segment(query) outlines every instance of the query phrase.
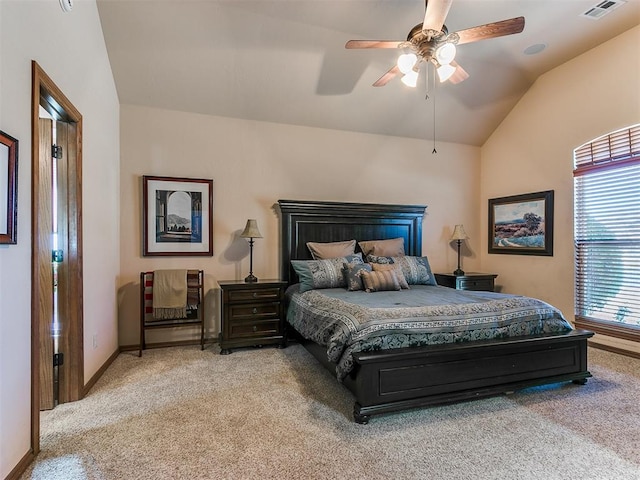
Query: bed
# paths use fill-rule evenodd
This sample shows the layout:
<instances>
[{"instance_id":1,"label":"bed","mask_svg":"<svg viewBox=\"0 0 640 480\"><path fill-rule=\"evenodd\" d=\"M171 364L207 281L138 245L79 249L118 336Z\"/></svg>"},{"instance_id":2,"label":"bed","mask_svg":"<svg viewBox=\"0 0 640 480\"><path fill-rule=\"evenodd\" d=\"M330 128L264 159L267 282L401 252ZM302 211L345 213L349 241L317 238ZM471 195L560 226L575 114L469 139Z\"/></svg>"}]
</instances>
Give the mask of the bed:
<instances>
[{"instance_id":1,"label":"bed","mask_svg":"<svg viewBox=\"0 0 640 480\"><path fill-rule=\"evenodd\" d=\"M538 385L562 382L584 384L591 375L587 368L587 339L594 334L586 330L553 328L531 333L491 336L471 341L467 338L426 345L393 347L393 341L389 346L367 351L352 350L346 368L339 355L328 353L328 346L310 340L314 336L288 324L289 330L319 362L332 372L355 396L353 415L356 422L366 424L373 415L500 394ZM277 206L280 212L281 230L280 274L291 286L289 293L288 317L292 318L295 302L292 295L298 290L299 278L292 261L313 259L306 242L325 243L358 240L402 239L406 256L421 257L423 219L426 206L279 200ZM342 295L338 290L327 289L325 293L313 291L306 296L320 298L321 293L339 303ZM429 287L434 291L456 295L462 293L443 287ZM487 295L505 299L505 295L475 292L476 295ZM338 310L330 306L324 309L330 315L337 314ZM412 287L417 293L422 287Z\"/></svg>"}]
</instances>

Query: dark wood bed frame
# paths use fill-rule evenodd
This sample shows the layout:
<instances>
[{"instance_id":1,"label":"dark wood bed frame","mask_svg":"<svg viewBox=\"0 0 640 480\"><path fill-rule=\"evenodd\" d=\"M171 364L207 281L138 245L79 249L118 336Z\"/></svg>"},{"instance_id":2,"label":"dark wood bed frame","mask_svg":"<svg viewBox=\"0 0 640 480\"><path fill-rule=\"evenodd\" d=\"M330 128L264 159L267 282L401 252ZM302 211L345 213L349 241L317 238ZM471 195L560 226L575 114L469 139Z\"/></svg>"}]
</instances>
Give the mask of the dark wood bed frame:
<instances>
[{"instance_id":1,"label":"dark wood bed frame","mask_svg":"<svg viewBox=\"0 0 640 480\"><path fill-rule=\"evenodd\" d=\"M575 330L562 334L548 334L496 340L389 350L354 354L356 367L344 381L345 386L355 395L354 418L357 423L367 423L372 415L437 404L454 402L511 392L531 386L568 381L583 385L591 375L587 369L587 339L594 334L584 330ZM426 207L418 205L395 205L278 200L281 217L281 278L292 284L298 280L291 266L291 259L310 259L311 255L306 246L308 241L321 242L382 239L404 237L406 255L421 256L422 242L422 223ZM325 348L311 342L303 342L308 351L335 374L335 365L328 361Z\"/></svg>"}]
</instances>

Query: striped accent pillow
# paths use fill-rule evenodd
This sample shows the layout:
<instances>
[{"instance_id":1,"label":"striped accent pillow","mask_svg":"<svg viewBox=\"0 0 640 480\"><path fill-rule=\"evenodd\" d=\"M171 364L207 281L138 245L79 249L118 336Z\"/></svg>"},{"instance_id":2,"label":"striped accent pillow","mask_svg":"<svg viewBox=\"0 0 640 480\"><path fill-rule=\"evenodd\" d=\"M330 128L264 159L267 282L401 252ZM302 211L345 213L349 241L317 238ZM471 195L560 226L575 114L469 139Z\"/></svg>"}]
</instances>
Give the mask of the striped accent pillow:
<instances>
[{"instance_id":1,"label":"striped accent pillow","mask_svg":"<svg viewBox=\"0 0 640 480\"><path fill-rule=\"evenodd\" d=\"M387 270L385 271L380 271L362 272L362 277L365 289L365 291L369 293L381 291L401 290L395 271L391 270Z\"/></svg>"},{"instance_id":2,"label":"striped accent pillow","mask_svg":"<svg viewBox=\"0 0 640 480\"><path fill-rule=\"evenodd\" d=\"M373 263L371 266L373 271L381 271L392 270L396 275L399 283L402 289L408 289L410 288L406 279L403 273L401 266L398 264L380 264Z\"/></svg>"}]
</instances>

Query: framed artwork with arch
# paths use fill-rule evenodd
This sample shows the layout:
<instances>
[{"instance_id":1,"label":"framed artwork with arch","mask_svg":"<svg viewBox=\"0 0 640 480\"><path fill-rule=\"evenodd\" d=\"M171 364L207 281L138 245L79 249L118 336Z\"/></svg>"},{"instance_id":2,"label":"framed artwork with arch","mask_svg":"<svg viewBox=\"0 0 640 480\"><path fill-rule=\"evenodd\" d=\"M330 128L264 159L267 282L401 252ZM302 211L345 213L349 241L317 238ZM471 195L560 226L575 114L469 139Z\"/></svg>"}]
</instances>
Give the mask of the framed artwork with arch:
<instances>
[{"instance_id":1,"label":"framed artwork with arch","mask_svg":"<svg viewBox=\"0 0 640 480\"><path fill-rule=\"evenodd\" d=\"M175 177L143 176L143 256L213 256L212 234L213 202L213 180Z\"/></svg>"}]
</instances>

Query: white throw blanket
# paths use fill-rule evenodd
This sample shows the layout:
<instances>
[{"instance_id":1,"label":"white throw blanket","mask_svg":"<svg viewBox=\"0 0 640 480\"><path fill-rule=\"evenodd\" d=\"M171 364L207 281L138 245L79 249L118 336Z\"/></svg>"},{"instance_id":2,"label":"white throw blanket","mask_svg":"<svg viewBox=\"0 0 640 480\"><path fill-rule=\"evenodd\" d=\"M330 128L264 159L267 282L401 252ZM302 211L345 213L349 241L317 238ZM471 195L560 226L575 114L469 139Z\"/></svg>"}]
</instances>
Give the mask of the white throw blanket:
<instances>
[{"instance_id":1,"label":"white throw blanket","mask_svg":"<svg viewBox=\"0 0 640 480\"><path fill-rule=\"evenodd\" d=\"M187 269L178 269L176 270L158 270L154 271L153 282L153 317L158 320L186 318L187 309Z\"/></svg>"}]
</instances>

